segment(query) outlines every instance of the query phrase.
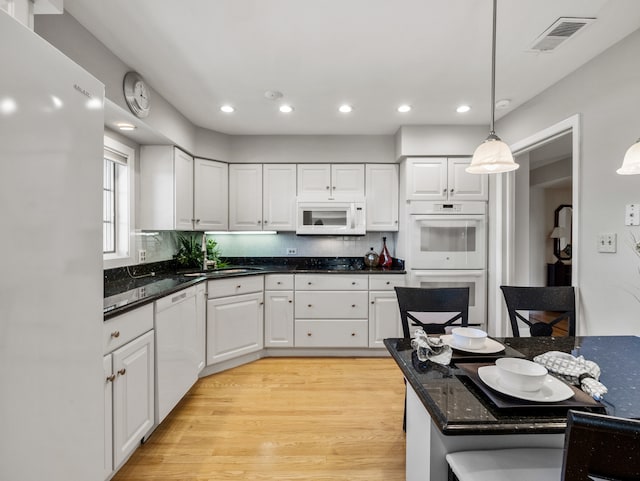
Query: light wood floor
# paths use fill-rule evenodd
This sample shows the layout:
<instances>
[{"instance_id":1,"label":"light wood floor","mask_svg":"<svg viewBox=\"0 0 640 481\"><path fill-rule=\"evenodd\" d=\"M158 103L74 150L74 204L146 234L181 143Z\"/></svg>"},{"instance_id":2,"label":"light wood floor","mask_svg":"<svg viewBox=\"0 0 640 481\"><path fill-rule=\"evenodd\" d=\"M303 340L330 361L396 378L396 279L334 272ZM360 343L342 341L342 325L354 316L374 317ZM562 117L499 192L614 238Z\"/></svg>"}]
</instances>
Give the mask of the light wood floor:
<instances>
[{"instance_id":1,"label":"light wood floor","mask_svg":"<svg viewBox=\"0 0 640 481\"><path fill-rule=\"evenodd\" d=\"M269 358L201 379L113 479L117 481L153 480L158 481L250 480L361 481L400 481L405 479L405 439L402 427L405 388L400 371L391 358Z\"/></svg>"}]
</instances>

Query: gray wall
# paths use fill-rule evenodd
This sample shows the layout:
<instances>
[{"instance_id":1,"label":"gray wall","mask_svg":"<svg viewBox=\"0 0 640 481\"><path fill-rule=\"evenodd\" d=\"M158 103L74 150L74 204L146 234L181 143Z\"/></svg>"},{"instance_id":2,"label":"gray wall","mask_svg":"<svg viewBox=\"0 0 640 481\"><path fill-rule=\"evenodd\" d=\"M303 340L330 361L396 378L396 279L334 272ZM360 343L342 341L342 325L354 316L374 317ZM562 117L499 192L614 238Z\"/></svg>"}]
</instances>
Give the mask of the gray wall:
<instances>
[{"instance_id":1,"label":"gray wall","mask_svg":"<svg viewBox=\"0 0 640 481\"><path fill-rule=\"evenodd\" d=\"M580 191L579 234L581 248L579 253L581 318L580 333L585 334L640 334L639 302L637 297L640 293L640 260L633 252L629 244L630 234L640 235L640 229L624 226L624 204L640 202L640 176L619 176L614 172L620 165L626 149L637 139L640 129L637 110L640 103L640 64L637 60L640 49L640 31L637 31L590 62L499 121L496 130L506 142L515 143L575 114L581 115L581 140L580 179L574 179ZM618 233L618 251L614 254L597 253L596 244L598 233Z\"/></svg>"}]
</instances>

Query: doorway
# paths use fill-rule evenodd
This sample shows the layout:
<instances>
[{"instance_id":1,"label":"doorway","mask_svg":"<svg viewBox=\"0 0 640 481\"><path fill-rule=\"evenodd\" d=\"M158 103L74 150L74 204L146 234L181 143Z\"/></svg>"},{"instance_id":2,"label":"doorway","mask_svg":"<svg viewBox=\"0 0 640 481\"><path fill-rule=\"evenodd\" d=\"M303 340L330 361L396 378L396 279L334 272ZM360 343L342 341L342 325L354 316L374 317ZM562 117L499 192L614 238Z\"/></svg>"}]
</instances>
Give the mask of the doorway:
<instances>
[{"instance_id":1,"label":"doorway","mask_svg":"<svg viewBox=\"0 0 640 481\"><path fill-rule=\"evenodd\" d=\"M495 321L489 328L491 335L506 336L512 335L500 285L546 285L546 260L554 251L547 251L555 242L547 239L552 229L537 219L544 218L544 204L554 204L553 200L539 202L546 188L554 189L553 182L545 186L545 181L535 185L532 195L531 185L532 169L528 166L519 168L525 174L510 173L496 176L490 185L493 190L490 199L490 213L492 217L489 228L490 253L488 295L488 313ZM552 164L559 159L554 160L545 147L557 140L570 144L570 175L563 176L570 178L571 216L571 254L570 273L571 283L576 289L576 296L578 300L579 272L579 229L580 209L579 200L580 156L580 116L576 114L511 145L511 149L519 163L526 158L529 165L533 156L534 170ZM566 188L566 180L557 180L555 187ZM546 161L537 161L538 157L547 157ZM536 232L536 239L530 238ZM579 311L579 301L575 308ZM531 253L532 245L535 252ZM541 172L536 172L534 178Z\"/></svg>"},{"instance_id":2,"label":"doorway","mask_svg":"<svg viewBox=\"0 0 640 481\"><path fill-rule=\"evenodd\" d=\"M514 212L515 217L514 246L514 269L513 284L524 286L542 286L571 285L571 262L573 255L571 239L571 224L573 180L572 173L572 132L568 132L560 136L523 152L518 153L515 158L520 167L515 173Z\"/></svg>"}]
</instances>

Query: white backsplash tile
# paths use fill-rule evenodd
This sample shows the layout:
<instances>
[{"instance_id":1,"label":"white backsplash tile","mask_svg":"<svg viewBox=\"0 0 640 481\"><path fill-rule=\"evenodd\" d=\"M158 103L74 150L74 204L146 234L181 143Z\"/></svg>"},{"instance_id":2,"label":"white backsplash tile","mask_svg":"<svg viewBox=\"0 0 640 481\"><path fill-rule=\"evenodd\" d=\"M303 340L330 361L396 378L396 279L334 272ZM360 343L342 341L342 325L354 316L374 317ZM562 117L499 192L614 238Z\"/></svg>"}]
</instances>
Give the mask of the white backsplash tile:
<instances>
[{"instance_id":1,"label":"white backsplash tile","mask_svg":"<svg viewBox=\"0 0 640 481\"><path fill-rule=\"evenodd\" d=\"M358 257L363 256L373 247L375 252L379 254L382 249L382 236L387 237L387 246L392 256L395 256L395 243L396 233L386 232L369 233L364 236L298 236L293 233L285 233L257 235L249 234L217 234L208 237L214 238L217 242L223 257L287 257L287 248L293 248L297 250L296 257ZM150 232L143 232L137 231L135 238L135 254L141 249L146 250L146 263L163 261L172 259L177 250L177 233L172 231Z\"/></svg>"}]
</instances>

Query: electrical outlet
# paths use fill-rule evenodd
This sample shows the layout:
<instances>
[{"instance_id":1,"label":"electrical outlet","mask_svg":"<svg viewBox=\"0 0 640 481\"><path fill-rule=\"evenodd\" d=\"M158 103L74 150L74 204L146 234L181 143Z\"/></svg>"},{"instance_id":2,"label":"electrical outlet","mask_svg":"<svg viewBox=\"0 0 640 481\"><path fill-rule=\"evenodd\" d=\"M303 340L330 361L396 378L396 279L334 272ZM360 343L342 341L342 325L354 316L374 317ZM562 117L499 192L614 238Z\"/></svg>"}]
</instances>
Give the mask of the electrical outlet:
<instances>
[{"instance_id":1,"label":"electrical outlet","mask_svg":"<svg viewBox=\"0 0 640 481\"><path fill-rule=\"evenodd\" d=\"M138 263L144 263L146 260L146 250L141 249L139 250L138 251Z\"/></svg>"},{"instance_id":2,"label":"electrical outlet","mask_svg":"<svg viewBox=\"0 0 640 481\"><path fill-rule=\"evenodd\" d=\"M614 233L603 233L598 235L598 252L605 253L615 253L617 249L617 235Z\"/></svg>"},{"instance_id":3,"label":"electrical outlet","mask_svg":"<svg viewBox=\"0 0 640 481\"><path fill-rule=\"evenodd\" d=\"M289 255L297 255L297 248L287 248L286 250L286 254Z\"/></svg>"},{"instance_id":4,"label":"electrical outlet","mask_svg":"<svg viewBox=\"0 0 640 481\"><path fill-rule=\"evenodd\" d=\"M630 226L636 226L640 225L640 204L627 204L625 211L625 225Z\"/></svg>"}]
</instances>

